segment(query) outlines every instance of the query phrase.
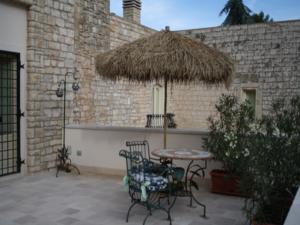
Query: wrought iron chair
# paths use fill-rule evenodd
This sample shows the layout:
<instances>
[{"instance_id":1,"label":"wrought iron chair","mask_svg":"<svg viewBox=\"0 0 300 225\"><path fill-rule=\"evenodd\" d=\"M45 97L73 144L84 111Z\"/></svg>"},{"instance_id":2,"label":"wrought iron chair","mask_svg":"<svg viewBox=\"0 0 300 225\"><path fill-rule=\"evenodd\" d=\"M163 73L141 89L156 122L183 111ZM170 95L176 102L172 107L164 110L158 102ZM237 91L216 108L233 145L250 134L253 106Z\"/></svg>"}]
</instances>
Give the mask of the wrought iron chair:
<instances>
[{"instance_id":1,"label":"wrought iron chair","mask_svg":"<svg viewBox=\"0 0 300 225\"><path fill-rule=\"evenodd\" d=\"M134 151L140 152L144 159L147 159L152 166L151 168L155 171L152 172L160 172L160 171L165 169L168 164L172 164L172 161L170 160L162 160L158 158L155 158L151 157L149 144L147 140L142 140L144 141L128 141L126 142L126 146L128 147L130 152L136 152Z\"/></svg>"},{"instance_id":2,"label":"wrought iron chair","mask_svg":"<svg viewBox=\"0 0 300 225\"><path fill-rule=\"evenodd\" d=\"M169 201L171 198L172 169L168 167L163 171L159 174L152 172L151 165L148 160L144 158L140 151L134 151L120 150L119 156L124 157L126 161L127 176L124 177L124 183L128 189L128 192L132 203L129 208L127 214L126 218L126 222L128 222L131 210L136 205L140 205L146 208L148 212L143 222L144 225L149 217L156 210L161 210L165 212L169 221L170 225L172 224L170 212L171 208L175 205L176 197L173 197L171 204ZM168 201L162 201L162 199L168 199Z\"/></svg>"},{"instance_id":3,"label":"wrought iron chair","mask_svg":"<svg viewBox=\"0 0 300 225\"><path fill-rule=\"evenodd\" d=\"M144 141L128 141L126 142L126 146L129 147L130 152L136 151L141 153L144 159L148 159L150 161L154 160L158 160L159 162L159 159L151 157L150 152L149 144L147 140L142 140Z\"/></svg>"}]
</instances>

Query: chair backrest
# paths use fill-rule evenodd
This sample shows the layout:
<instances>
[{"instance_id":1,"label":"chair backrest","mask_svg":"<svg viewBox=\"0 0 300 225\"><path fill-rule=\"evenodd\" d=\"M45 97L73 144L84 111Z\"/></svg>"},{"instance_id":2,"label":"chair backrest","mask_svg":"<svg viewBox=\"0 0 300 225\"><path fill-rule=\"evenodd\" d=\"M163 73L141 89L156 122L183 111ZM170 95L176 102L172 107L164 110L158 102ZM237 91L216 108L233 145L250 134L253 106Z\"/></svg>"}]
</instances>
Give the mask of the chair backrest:
<instances>
[{"instance_id":1,"label":"chair backrest","mask_svg":"<svg viewBox=\"0 0 300 225\"><path fill-rule=\"evenodd\" d=\"M128 141L126 142L126 146L128 147L130 152L140 152L141 156L145 159L150 160L150 153L149 144L147 140L143 140L145 141Z\"/></svg>"},{"instance_id":2,"label":"chair backrest","mask_svg":"<svg viewBox=\"0 0 300 225\"><path fill-rule=\"evenodd\" d=\"M120 156L125 158L126 160L127 179L128 191L129 196L133 199L141 199L140 195L133 194L136 193L141 193L141 185L145 182L144 165L144 161L145 161L140 153L141 152L135 151L131 152L126 150L120 150L119 155Z\"/></svg>"},{"instance_id":3,"label":"chair backrest","mask_svg":"<svg viewBox=\"0 0 300 225\"><path fill-rule=\"evenodd\" d=\"M130 176L134 169L135 171L140 168L141 168L141 165L143 165L143 158L140 152L136 151L131 152L126 150L120 150L118 155L126 159L126 166L127 176Z\"/></svg>"}]
</instances>

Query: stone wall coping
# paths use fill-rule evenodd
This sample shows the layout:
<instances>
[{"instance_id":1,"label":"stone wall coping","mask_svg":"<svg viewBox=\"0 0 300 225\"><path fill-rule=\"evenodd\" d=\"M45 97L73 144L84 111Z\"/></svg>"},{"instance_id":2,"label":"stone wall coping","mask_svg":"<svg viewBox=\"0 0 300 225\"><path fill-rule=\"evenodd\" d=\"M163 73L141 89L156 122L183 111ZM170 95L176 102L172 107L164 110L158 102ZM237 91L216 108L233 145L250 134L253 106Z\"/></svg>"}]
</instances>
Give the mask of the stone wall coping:
<instances>
[{"instance_id":1,"label":"stone wall coping","mask_svg":"<svg viewBox=\"0 0 300 225\"><path fill-rule=\"evenodd\" d=\"M117 131L132 132L136 132L155 133L163 133L163 129L161 128L152 128L136 127L110 126L106 126L94 124L71 124L66 126L67 129L76 129L97 130ZM179 128L173 129L175 128L171 128L166 131L170 134L174 134L199 135L208 135L209 130L203 129L183 128Z\"/></svg>"},{"instance_id":2,"label":"stone wall coping","mask_svg":"<svg viewBox=\"0 0 300 225\"><path fill-rule=\"evenodd\" d=\"M285 222L284 225L298 225L300 220L299 211L300 213L300 188L299 188L296 196L291 207Z\"/></svg>"},{"instance_id":3,"label":"stone wall coping","mask_svg":"<svg viewBox=\"0 0 300 225\"><path fill-rule=\"evenodd\" d=\"M154 29L146 26L142 24L132 21L128 21L122 17L112 12L111 11L110 16L111 18L117 20L122 21L122 22L127 24L131 26L134 25L135 25L142 28L146 29L156 32L158 31Z\"/></svg>"},{"instance_id":4,"label":"stone wall coping","mask_svg":"<svg viewBox=\"0 0 300 225\"><path fill-rule=\"evenodd\" d=\"M300 19L295 19L293 20L288 20L276 21L268 23L262 23L248 24L240 25L222 26L207 27L199 28L186 29L180 30L174 30L174 32L183 32L194 31L217 30L231 30L240 29L244 27L261 27L270 26L278 24L283 24L296 23L300 23Z\"/></svg>"},{"instance_id":5,"label":"stone wall coping","mask_svg":"<svg viewBox=\"0 0 300 225\"><path fill-rule=\"evenodd\" d=\"M32 6L34 3L34 1L32 0L3 0L3 2L15 4L22 5L28 7Z\"/></svg>"}]
</instances>

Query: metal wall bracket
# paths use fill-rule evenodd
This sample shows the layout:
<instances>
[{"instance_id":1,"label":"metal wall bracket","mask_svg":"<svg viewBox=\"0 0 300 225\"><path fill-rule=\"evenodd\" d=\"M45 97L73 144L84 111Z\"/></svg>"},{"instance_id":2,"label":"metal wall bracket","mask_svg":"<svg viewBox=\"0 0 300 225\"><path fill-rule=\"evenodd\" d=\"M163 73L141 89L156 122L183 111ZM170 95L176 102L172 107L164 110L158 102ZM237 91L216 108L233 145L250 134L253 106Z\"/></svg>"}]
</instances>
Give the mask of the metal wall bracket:
<instances>
[{"instance_id":1,"label":"metal wall bracket","mask_svg":"<svg viewBox=\"0 0 300 225\"><path fill-rule=\"evenodd\" d=\"M21 112L21 110L19 110L17 114L18 117L25 117L25 112Z\"/></svg>"}]
</instances>

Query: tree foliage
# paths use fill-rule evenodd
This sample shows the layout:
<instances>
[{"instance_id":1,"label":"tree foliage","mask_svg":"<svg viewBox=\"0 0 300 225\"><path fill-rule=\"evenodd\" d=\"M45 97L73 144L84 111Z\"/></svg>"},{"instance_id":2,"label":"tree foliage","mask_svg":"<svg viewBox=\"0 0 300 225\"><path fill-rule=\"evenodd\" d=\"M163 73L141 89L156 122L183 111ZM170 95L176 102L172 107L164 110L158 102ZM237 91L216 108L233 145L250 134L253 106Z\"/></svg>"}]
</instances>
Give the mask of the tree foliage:
<instances>
[{"instance_id":1,"label":"tree foliage","mask_svg":"<svg viewBox=\"0 0 300 225\"><path fill-rule=\"evenodd\" d=\"M224 26L231 25L247 24L249 21L251 11L252 12L243 2L243 0L228 0L228 1L222 10L221 9L220 16L227 13L227 17L226 17L224 22L223 23Z\"/></svg>"},{"instance_id":2,"label":"tree foliage","mask_svg":"<svg viewBox=\"0 0 300 225\"><path fill-rule=\"evenodd\" d=\"M227 15L222 25L224 26L233 25L251 24L256 23L262 23L273 22L273 20L270 16L270 15L266 14L262 11L258 13L252 13L251 9L248 8L243 2L243 0L228 0L224 7L221 11L219 15L222 16L220 15L226 14Z\"/></svg>"},{"instance_id":3,"label":"tree foliage","mask_svg":"<svg viewBox=\"0 0 300 225\"><path fill-rule=\"evenodd\" d=\"M273 22L273 19L269 16L271 15L265 14L265 13L261 11L260 13L255 13L251 15L251 22L254 23L260 23Z\"/></svg>"}]
</instances>

